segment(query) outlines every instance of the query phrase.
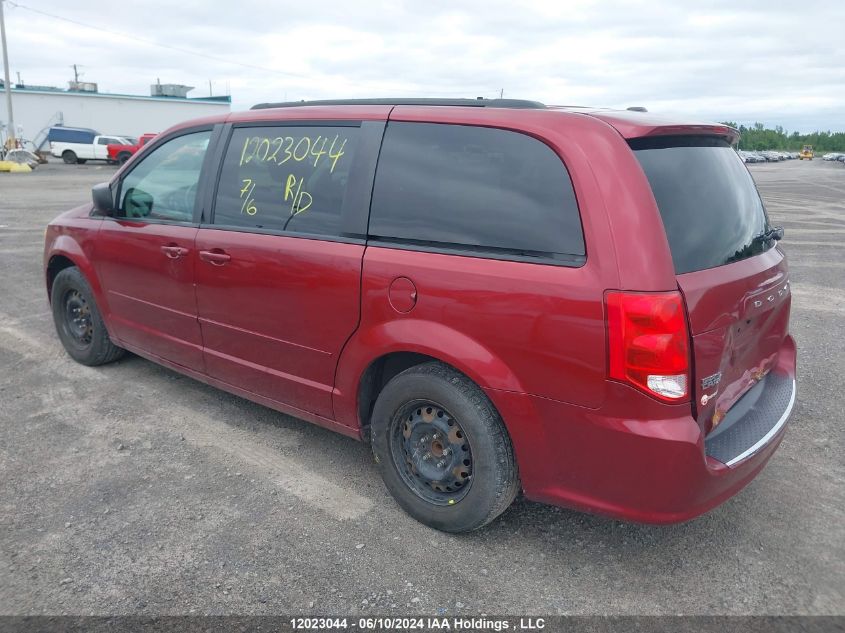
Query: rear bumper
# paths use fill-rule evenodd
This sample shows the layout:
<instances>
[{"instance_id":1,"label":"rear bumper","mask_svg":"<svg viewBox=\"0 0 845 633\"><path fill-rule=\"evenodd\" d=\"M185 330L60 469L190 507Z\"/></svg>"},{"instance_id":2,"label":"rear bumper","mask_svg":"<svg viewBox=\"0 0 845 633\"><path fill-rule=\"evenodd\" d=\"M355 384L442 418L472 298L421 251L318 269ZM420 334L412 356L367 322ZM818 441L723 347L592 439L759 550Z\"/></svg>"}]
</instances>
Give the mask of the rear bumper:
<instances>
[{"instance_id":1,"label":"rear bumper","mask_svg":"<svg viewBox=\"0 0 845 633\"><path fill-rule=\"evenodd\" d=\"M705 449L706 455L730 467L734 466L749 458L766 447L788 421L795 403L796 386L794 377L784 373L770 373L753 387L735 403L718 427L708 435L705 441Z\"/></svg>"},{"instance_id":2,"label":"rear bumper","mask_svg":"<svg viewBox=\"0 0 845 633\"><path fill-rule=\"evenodd\" d=\"M707 439L691 414L690 405L663 405L624 385L611 384L606 404L601 409L591 410L530 395L496 391L489 392L505 420L513 440L525 494L529 499L645 523L673 523L688 520L717 506L741 490L759 473L781 442L795 402L795 343L789 336L780 350L777 363L752 403L745 401L744 414L714 438L723 438L717 443ZM783 384L790 388L784 402Z\"/></svg>"}]
</instances>

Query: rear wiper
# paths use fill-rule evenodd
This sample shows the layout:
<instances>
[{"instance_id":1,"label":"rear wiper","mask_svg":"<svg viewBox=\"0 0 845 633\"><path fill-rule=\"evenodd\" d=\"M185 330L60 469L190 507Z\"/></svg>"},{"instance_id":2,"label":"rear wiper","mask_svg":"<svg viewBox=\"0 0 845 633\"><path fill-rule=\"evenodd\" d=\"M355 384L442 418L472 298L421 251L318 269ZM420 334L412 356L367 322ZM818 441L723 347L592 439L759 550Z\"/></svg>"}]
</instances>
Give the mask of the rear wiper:
<instances>
[{"instance_id":1,"label":"rear wiper","mask_svg":"<svg viewBox=\"0 0 845 633\"><path fill-rule=\"evenodd\" d=\"M778 241L782 239L784 235L784 231L783 227L772 227L760 234L753 237L752 240L752 244L765 243L773 240Z\"/></svg>"}]
</instances>

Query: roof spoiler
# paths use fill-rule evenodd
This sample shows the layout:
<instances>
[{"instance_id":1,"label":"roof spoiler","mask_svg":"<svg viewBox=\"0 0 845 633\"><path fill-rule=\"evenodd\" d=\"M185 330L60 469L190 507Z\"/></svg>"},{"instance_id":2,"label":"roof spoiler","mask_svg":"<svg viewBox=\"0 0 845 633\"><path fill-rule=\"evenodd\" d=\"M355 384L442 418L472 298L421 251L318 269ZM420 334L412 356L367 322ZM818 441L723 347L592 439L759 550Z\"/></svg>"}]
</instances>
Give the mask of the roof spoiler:
<instances>
[{"instance_id":1,"label":"roof spoiler","mask_svg":"<svg viewBox=\"0 0 845 633\"><path fill-rule=\"evenodd\" d=\"M708 124L684 124L680 125L657 125L645 134L641 135L646 137L663 136L715 136L723 138L732 144L738 141L740 137L739 131L732 127L726 125Z\"/></svg>"}]
</instances>

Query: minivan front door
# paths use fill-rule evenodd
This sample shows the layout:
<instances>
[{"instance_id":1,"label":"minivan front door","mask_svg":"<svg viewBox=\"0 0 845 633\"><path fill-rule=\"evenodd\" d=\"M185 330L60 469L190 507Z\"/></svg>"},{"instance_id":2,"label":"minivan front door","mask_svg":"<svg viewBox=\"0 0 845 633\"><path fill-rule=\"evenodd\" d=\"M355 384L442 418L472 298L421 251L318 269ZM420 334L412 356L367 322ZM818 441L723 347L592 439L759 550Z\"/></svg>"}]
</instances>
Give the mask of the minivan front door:
<instances>
[{"instance_id":1,"label":"minivan front door","mask_svg":"<svg viewBox=\"0 0 845 633\"><path fill-rule=\"evenodd\" d=\"M145 353L197 371L203 370L201 333L197 319L194 285L195 263L194 252L197 229L194 218L197 189L211 131L207 130L182 135L165 142L139 161L120 181L117 209L113 217L104 220L97 239L95 265L107 298L110 325L120 344L140 353Z\"/></svg>"}]
</instances>

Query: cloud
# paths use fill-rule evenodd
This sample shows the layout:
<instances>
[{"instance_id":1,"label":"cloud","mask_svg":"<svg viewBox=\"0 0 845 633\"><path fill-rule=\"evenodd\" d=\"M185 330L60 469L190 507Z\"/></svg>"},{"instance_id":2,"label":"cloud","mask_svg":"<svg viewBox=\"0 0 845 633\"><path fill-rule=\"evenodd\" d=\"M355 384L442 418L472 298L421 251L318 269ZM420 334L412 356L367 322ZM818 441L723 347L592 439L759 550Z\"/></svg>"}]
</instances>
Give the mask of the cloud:
<instances>
[{"instance_id":1,"label":"cloud","mask_svg":"<svg viewBox=\"0 0 845 633\"><path fill-rule=\"evenodd\" d=\"M379 96L497 96L502 89L505 96L536 99L549 103L617 106L644 105L650 109L686 112L700 118L779 124L791 130L845 129L845 40L841 36L845 4L810 0L794 3L704 1L693 4L676 2L495 2L491 0L353 3L328 0L305 3L162 1L117 4L96 0L70 5L59 0L21 0L19 4L103 28L95 31L6 4L11 65L28 83L62 85L72 77L71 63L81 64L85 80L98 82L102 91L144 94L155 80L197 86L192 96L206 95L210 79L217 94L231 90L234 108L241 109L262 101ZM207 55L203 57L145 44L123 34Z\"/></svg>"}]
</instances>

